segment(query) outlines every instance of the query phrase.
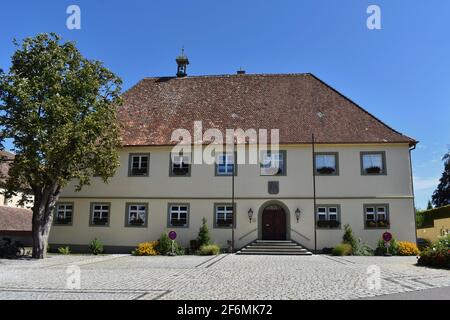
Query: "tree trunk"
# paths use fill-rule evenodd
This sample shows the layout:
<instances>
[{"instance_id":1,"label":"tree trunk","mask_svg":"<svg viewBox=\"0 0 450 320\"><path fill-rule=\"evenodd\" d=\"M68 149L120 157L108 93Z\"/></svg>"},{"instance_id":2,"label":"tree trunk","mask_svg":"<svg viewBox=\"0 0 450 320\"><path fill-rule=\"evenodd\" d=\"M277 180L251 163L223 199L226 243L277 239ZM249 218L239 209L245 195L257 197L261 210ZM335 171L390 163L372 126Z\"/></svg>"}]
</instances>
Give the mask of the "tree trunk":
<instances>
[{"instance_id":1,"label":"tree trunk","mask_svg":"<svg viewBox=\"0 0 450 320\"><path fill-rule=\"evenodd\" d=\"M36 259L44 259L47 253L48 239L53 219L53 213L56 202L59 196L59 189L55 186L53 187L44 189L40 192L35 192L35 197L33 209L32 233L33 241L33 246L32 257Z\"/></svg>"}]
</instances>

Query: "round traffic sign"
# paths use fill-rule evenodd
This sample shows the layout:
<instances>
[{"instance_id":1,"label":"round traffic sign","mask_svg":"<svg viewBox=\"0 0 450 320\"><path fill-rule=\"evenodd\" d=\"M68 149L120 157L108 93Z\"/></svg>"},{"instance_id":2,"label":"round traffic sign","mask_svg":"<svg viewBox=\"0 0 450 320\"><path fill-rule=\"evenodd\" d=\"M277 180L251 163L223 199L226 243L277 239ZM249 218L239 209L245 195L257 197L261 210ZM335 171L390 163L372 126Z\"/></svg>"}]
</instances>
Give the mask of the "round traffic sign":
<instances>
[{"instance_id":1,"label":"round traffic sign","mask_svg":"<svg viewBox=\"0 0 450 320\"><path fill-rule=\"evenodd\" d=\"M392 239L392 234L388 232L384 232L386 233L383 233L382 237L385 242L390 242Z\"/></svg>"},{"instance_id":2,"label":"round traffic sign","mask_svg":"<svg viewBox=\"0 0 450 320\"><path fill-rule=\"evenodd\" d=\"M177 233L174 231L170 231L168 235L169 239L171 240L175 240L177 237Z\"/></svg>"}]
</instances>

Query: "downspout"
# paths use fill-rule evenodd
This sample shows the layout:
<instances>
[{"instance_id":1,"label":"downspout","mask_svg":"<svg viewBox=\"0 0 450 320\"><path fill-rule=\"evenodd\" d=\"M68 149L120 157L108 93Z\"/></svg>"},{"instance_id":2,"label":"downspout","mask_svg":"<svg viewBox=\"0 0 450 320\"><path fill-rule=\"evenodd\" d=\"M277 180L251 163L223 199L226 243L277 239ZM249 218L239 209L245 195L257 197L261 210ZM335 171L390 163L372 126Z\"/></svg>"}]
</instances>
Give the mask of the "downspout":
<instances>
[{"instance_id":1,"label":"downspout","mask_svg":"<svg viewBox=\"0 0 450 320\"><path fill-rule=\"evenodd\" d=\"M313 185L313 204L314 224L314 252L316 255L317 251L317 222L316 201L316 185L315 164L315 137L313 133L312 135L312 165Z\"/></svg>"},{"instance_id":2,"label":"downspout","mask_svg":"<svg viewBox=\"0 0 450 320\"><path fill-rule=\"evenodd\" d=\"M414 143L413 147L410 147L409 150L409 155L410 169L411 189L412 194L413 198L413 203L414 225L414 229L415 241L417 245L417 230L416 211L415 201L414 184L413 178L412 159L411 152L416 149L416 144L418 143Z\"/></svg>"}]
</instances>

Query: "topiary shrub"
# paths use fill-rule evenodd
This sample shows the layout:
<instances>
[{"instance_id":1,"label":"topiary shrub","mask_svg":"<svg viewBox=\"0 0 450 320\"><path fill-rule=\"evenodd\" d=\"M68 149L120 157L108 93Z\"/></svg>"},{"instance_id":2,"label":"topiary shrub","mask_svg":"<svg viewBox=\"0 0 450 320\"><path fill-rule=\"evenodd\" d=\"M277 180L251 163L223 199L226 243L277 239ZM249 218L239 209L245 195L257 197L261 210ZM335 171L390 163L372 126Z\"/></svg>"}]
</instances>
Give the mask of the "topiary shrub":
<instances>
[{"instance_id":1,"label":"topiary shrub","mask_svg":"<svg viewBox=\"0 0 450 320\"><path fill-rule=\"evenodd\" d=\"M70 247L66 246L67 247L59 247L58 249L58 253L64 255L70 255L71 253Z\"/></svg>"},{"instance_id":2,"label":"topiary shrub","mask_svg":"<svg viewBox=\"0 0 450 320\"><path fill-rule=\"evenodd\" d=\"M132 252L133 255L138 256L154 256L158 255L158 251L156 249L157 245L158 247L158 242L156 241L152 241L154 242L150 242L140 243L136 249Z\"/></svg>"},{"instance_id":3,"label":"topiary shrub","mask_svg":"<svg viewBox=\"0 0 450 320\"><path fill-rule=\"evenodd\" d=\"M99 239L95 238L90 242L89 247L90 252L94 255L102 254L104 251L103 245Z\"/></svg>"},{"instance_id":4,"label":"topiary shrub","mask_svg":"<svg viewBox=\"0 0 450 320\"><path fill-rule=\"evenodd\" d=\"M416 244L411 242L404 241L400 241L396 244L398 244L398 254L401 256L415 256L419 254L419 249L418 249Z\"/></svg>"},{"instance_id":5,"label":"topiary shrub","mask_svg":"<svg viewBox=\"0 0 450 320\"><path fill-rule=\"evenodd\" d=\"M201 246L198 253L202 256L213 255L218 255L220 252L220 247L214 244L208 244L210 245L205 245Z\"/></svg>"},{"instance_id":6,"label":"topiary shrub","mask_svg":"<svg viewBox=\"0 0 450 320\"><path fill-rule=\"evenodd\" d=\"M198 247L199 247L211 244L211 239L209 234L209 230L207 225L207 221L206 218L203 218L202 221L202 226L201 226L199 231L197 241L199 242L197 243Z\"/></svg>"},{"instance_id":7,"label":"topiary shrub","mask_svg":"<svg viewBox=\"0 0 450 320\"><path fill-rule=\"evenodd\" d=\"M348 244L352 247L351 252L353 254L357 252L358 248L358 242L355 237L354 238L353 232L349 224L346 224L344 227L345 231L344 232L343 239L343 243Z\"/></svg>"},{"instance_id":8,"label":"topiary shrub","mask_svg":"<svg viewBox=\"0 0 450 320\"><path fill-rule=\"evenodd\" d=\"M352 251L352 248L350 244L346 243L341 243L343 244L340 244L334 248L333 247L332 254L334 256L344 256L351 255Z\"/></svg>"}]
</instances>

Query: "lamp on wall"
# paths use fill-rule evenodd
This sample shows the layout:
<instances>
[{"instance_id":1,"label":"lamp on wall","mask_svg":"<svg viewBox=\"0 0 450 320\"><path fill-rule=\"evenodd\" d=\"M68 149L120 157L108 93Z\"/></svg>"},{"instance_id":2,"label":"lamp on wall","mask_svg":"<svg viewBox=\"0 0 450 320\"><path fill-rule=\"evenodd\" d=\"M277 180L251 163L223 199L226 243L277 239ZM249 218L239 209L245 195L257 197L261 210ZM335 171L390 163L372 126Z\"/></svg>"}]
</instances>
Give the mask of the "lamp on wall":
<instances>
[{"instance_id":1,"label":"lamp on wall","mask_svg":"<svg viewBox=\"0 0 450 320\"><path fill-rule=\"evenodd\" d=\"M301 215L301 211L298 207L295 212L296 220L297 218L297 222L298 224Z\"/></svg>"},{"instance_id":2,"label":"lamp on wall","mask_svg":"<svg viewBox=\"0 0 450 320\"><path fill-rule=\"evenodd\" d=\"M248 211L248 216L250 223L251 223L253 216L253 210L250 208Z\"/></svg>"}]
</instances>

